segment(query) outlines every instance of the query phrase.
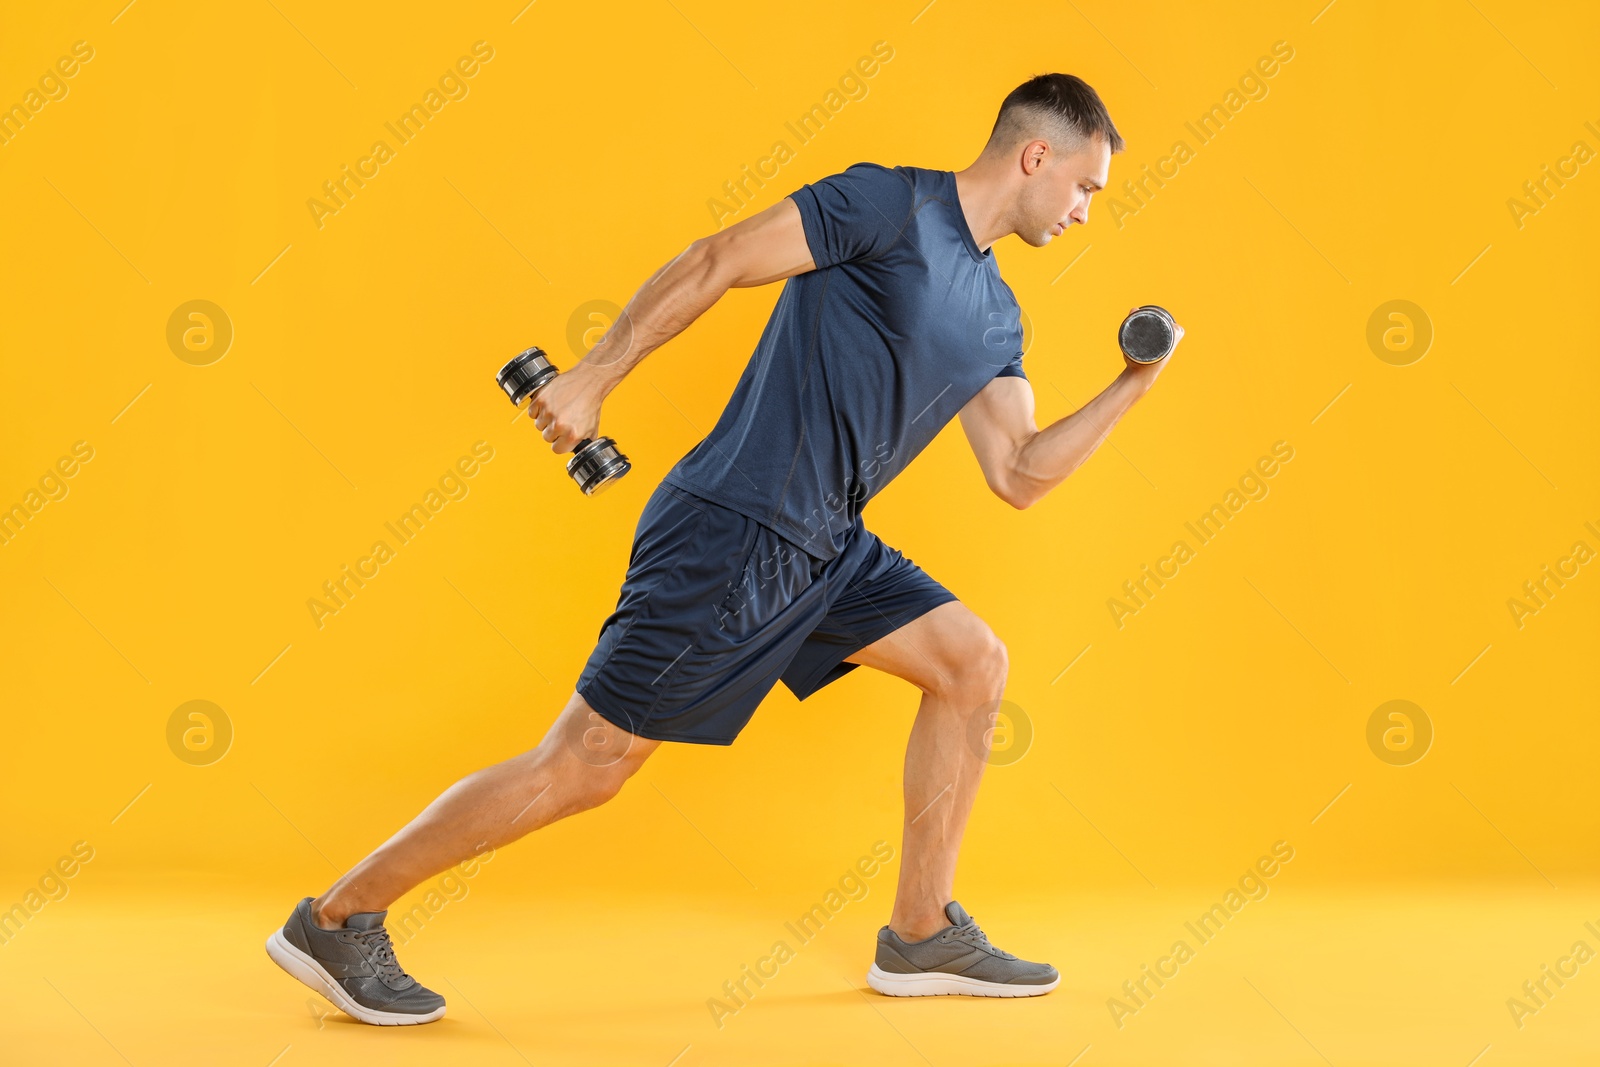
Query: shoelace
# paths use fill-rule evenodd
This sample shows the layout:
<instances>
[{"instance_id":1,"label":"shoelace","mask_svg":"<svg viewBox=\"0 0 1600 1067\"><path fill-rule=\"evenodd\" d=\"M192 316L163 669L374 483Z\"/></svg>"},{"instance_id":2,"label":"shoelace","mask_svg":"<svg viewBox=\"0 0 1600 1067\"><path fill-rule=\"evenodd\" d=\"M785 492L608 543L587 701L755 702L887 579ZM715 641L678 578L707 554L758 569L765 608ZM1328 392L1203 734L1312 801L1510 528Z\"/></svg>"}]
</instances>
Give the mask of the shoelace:
<instances>
[{"instance_id":1,"label":"shoelace","mask_svg":"<svg viewBox=\"0 0 1600 1067\"><path fill-rule=\"evenodd\" d=\"M1016 959L1017 957L992 945L987 936L969 915L967 922L955 928L954 938L958 938L1006 959Z\"/></svg>"},{"instance_id":2,"label":"shoelace","mask_svg":"<svg viewBox=\"0 0 1600 1067\"><path fill-rule=\"evenodd\" d=\"M398 962L389 933L386 929L380 927L375 930L357 932L354 939L363 947L369 959L379 972L379 977L386 980L408 977Z\"/></svg>"}]
</instances>

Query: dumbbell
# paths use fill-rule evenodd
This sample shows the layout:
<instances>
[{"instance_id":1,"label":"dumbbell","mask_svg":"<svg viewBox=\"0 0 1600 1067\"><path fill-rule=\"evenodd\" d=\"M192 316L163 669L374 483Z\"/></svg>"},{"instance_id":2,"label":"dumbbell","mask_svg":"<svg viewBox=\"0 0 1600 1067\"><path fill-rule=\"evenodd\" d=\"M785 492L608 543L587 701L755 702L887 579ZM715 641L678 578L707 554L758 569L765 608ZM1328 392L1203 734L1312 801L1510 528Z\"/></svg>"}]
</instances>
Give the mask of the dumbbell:
<instances>
[{"instance_id":1,"label":"dumbbell","mask_svg":"<svg viewBox=\"0 0 1600 1067\"><path fill-rule=\"evenodd\" d=\"M619 451L615 442L607 436L578 441L565 469L587 496L596 494L627 473L632 468L628 458ZM507 362L497 374L496 381L516 406L535 395L558 376L558 369L551 363L542 349L531 347Z\"/></svg>"},{"instance_id":2,"label":"dumbbell","mask_svg":"<svg viewBox=\"0 0 1600 1067\"><path fill-rule=\"evenodd\" d=\"M1133 310L1122 323L1118 333L1119 346L1128 359L1141 364L1154 364L1172 353L1178 337L1175 319L1166 309L1155 305L1146 305Z\"/></svg>"}]
</instances>

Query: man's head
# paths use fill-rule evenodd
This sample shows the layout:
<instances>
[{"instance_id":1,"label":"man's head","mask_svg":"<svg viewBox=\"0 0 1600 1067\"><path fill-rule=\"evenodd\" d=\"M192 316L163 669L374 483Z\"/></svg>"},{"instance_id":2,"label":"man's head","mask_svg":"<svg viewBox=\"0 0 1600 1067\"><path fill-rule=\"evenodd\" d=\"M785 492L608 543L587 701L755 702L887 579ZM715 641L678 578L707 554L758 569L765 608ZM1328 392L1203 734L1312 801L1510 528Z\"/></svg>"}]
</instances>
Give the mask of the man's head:
<instances>
[{"instance_id":1,"label":"man's head","mask_svg":"<svg viewBox=\"0 0 1600 1067\"><path fill-rule=\"evenodd\" d=\"M1106 185L1110 156L1125 146L1098 94L1087 83L1072 75L1054 73L1035 76L1011 92L1003 102L980 161L987 168L995 168L1015 190L1010 228L1031 246L1044 246L1073 222L1085 224L1091 195Z\"/></svg>"}]
</instances>

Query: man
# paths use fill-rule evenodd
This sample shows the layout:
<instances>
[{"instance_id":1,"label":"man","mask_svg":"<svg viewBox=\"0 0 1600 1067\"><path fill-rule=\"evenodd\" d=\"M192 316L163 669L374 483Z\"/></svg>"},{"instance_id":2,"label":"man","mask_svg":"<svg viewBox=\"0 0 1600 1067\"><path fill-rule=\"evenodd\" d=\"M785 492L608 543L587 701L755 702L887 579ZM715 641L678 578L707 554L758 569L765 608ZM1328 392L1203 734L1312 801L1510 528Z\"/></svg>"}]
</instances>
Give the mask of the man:
<instances>
[{"instance_id":1,"label":"man","mask_svg":"<svg viewBox=\"0 0 1600 1067\"><path fill-rule=\"evenodd\" d=\"M1019 305L999 274L990 245L1010 233L1039 248L1086 218L1121 140L1095 90L1071 75L1034 77L1006 97L983 153L962 172L861 163L806 187L749 219L694 242L636 292L619 320L582 360L537 394L529 413L556 454L597 435L601 402L635 365L710 308L729 289L788 279L756 349L716 427L668 473L644 507L620 596L566 705L537 748L460 780L319 898L305 898L267 944L273 960L358 1020L387 1025L429 1022L445 1014L444 1000L402 971L383 925L386 909L408 889L461 861L611 798L663 741L730 745L767 692L781 679L801 700L863 663L910 681L923 693L905 756L902 866L890 921L880 930L868 984L884 995L1030 996L1050 992L1060 980L1056 969L997 949L951 895L958 850L987 756L984 728L1004 690L1008 656L998 637L950 592L863 527L860 510L958 414L991 491L1019 509L1033 504L1084 462L1162 369L1132 362L1086 407L1039 431L1022 359Z\"/></svg>"}]
</instances>

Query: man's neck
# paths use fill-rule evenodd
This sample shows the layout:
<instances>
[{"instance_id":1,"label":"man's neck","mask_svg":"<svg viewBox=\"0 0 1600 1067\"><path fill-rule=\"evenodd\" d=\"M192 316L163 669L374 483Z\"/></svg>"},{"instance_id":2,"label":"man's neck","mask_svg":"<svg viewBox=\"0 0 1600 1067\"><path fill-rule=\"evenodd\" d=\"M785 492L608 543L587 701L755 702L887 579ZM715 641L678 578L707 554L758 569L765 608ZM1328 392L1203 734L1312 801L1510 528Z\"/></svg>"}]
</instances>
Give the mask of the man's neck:
<instances>
[{"instance_id":1,"label":"man's neck","mask_svg":"<svg viewBox=\"0 0 1600 1067\"><path fill-rule=\"evenodd\" d=\"M964 170L954 172L960 206L974 240L981 252L987 252L995 241L1011 232L1004 218L1004 213L1008 202L995 171L980 158Z\"/></svg>"}]
</instances>

